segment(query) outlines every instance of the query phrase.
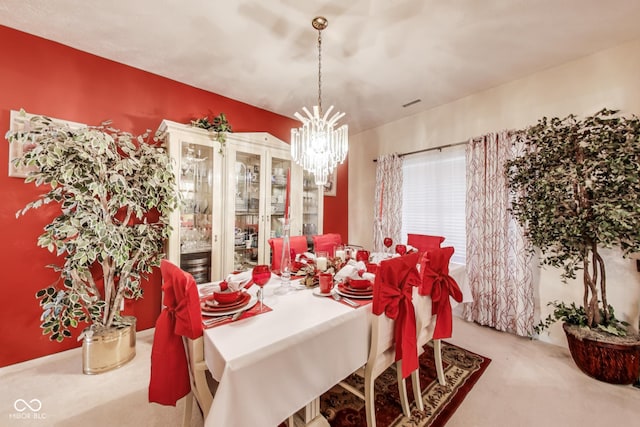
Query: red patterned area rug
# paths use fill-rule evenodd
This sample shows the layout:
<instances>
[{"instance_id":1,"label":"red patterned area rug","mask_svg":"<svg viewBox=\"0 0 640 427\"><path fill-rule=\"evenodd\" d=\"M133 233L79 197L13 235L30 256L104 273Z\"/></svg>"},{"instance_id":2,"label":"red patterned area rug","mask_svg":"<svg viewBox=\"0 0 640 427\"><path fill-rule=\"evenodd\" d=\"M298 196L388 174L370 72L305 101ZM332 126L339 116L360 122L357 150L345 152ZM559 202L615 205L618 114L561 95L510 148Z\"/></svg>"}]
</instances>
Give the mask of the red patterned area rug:
<instances>
[{"instance_id":1,"label":"red patterned area rug","mask_svg":"<svg viewBox=\"0 0 640 427\"><path fill-rule=\"evenodd\" d=\"M414 402L410 378L406 379L411 407L411 417L405 417L402 413L396 379L395 366L390 367L375 380L375 395L376 421L378 427L438 427L444 425L471 390L489 364L490 359L442 341L443 365L447 384L443 387L438 383L431 342L420 358L420 378L425 411L418 411ZM321 396L321 411L332 427L366 427L365 402L338 385ZM346 381L363 391L365 381L357 375L352 375Z\"/></svg>"}]
</instances>

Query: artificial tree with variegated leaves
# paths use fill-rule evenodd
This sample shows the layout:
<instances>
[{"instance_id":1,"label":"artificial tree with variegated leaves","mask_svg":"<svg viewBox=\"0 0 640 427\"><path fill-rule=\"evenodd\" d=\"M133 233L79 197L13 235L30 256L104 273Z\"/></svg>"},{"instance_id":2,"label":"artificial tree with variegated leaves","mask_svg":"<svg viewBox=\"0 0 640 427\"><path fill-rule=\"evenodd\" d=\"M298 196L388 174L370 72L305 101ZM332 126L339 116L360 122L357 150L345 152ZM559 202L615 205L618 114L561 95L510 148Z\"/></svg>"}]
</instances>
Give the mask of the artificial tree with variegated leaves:
<instances>
[{"instance_id":1,"label":"artificial tree with variegated leaves","mask_svg":"<svg viewBox=\"0 0 640 427\"><path fill-rule=\"evenodd\" d=\"M148 133L138 136L113 128L107 123L97 126L72 127L43 116L34 116L27 121L25 129L7 132L9 142L29 142L29 150L14 160L14 166L31 168L25 182L46 188L44 192L17 213L17 217L24 215L30 210L52 203L59 205L60 211L38 238L37 245L61 257L63 264L50 266L60 273L59 280L36 293L42 308L41 327L51 340L59 341L72 336L70 329L88 322L91 326L88 331L104 328L125 326L127 322L120 312L124 299L142 297L142 282L164 256L164 243L170 234L169 215L177 206L178 197L171 161L165 149L149 139Z\"/></svg>"},{"instance_id":2,"label":"artificial tree with variegated leaves","mask_svg":"<svg viewBox=\"0 0 640 427\"><path fill-rule=\"evenodd\" d=\"M616 335L625 335L625 323L617 320L607 300L605 262L600 253L601 248L619 247L624 255L640 251L640 120L635 116L625 117L612 110L604 109L580 120L574 114L563 118L543 118L519 136L526 147L523 154L506 163L506 171L510 188L513 192L512 213L525 230L529 241L542 252L542 264L563 269L562 279L575 278L578 271L583 271L583 307L553 301L554 313L536 328L538 332L557 320L604 331Z\"/></svg>"}]
</instances>

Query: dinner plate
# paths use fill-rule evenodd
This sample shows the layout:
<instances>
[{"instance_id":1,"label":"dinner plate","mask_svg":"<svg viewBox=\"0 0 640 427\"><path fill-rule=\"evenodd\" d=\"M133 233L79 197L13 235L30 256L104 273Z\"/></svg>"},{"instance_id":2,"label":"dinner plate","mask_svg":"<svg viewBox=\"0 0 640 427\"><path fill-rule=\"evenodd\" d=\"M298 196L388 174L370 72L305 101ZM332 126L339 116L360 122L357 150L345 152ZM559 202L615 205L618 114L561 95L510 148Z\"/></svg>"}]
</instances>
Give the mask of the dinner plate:
<instances>
[{"instance_id":1,"label":"dinner plate","mask_svg":"<svg viewBox=\"0 0 640 427\"><path fill-rule=\"evenodd\" d=\"M373 293L373 289L372 287L365 289L356 289L352 288L342 283L338 285L338 290L343 294L347 294L344 296L354 296L367 298L372 297Z\"/></svg>"},{"instance_id":2,"label":"dinner plate","mask_svg":"<svg viewBox=\"0 0 640 427\"><path fill-rule=\"evenodd\" d=\"M248 303L242 306L235 308L217 312L211 312L202 310L202 316L209 316L213 317L234 314L241 311L251 309L258 301L258 297L251 295Z\"/></svg>"},{"instance_id":3,"label":"dinner plate","mask_svg":"<svg viewBox=\"0 0 640 427\"><path fill-rule=\"evenodd\" d=\"M210 306L205 303L201 303L201 310L203 315L208 316L219 316L223 315L232 314L242 310L247 309L254 305L257 301L257 297L249 294L246 294L239 303L231 306L219 307L213 306L215 307Z\"/></svg>"},{"instance_id":4,"label":"dinner plate","mask_svg":"<svg viewBox=\"0 0 640 427\"><path fill-rule=\"evenodd\" d=\"M228 309L235 308L240 305L244 305L249 299L249 294L245 292L240 292L237 296L236 300L228 302L224 302L216 301L214 295L208 296L204 298L204 302L206 305L207 309Z\"/></svg>"},{"instance_id":5,"label":"dinner plate","mask_svg":"<svg viewBox=\"0 0 640 427\"><path fill-rule=\"evenodd\" d=\"M372 299L373 295L373 294L366 295L362 295L347 293L342 291L338 288L336 291L338 294L344 297L354 299Z\"/></svg>"},{"instance_id":6,"label":"dinner plate","mask_svg":"<svg viewBox=\"0 0 640 427\"><path fill-rule=\"evenodd\" d=\"M363 299L371 299L373 296L373 292L371 291L368 293L354 293L347 291L343 285L339 285L337 288L336 292L340 295L348 298Z\"/></svg>"},{"instance_id":7,"label":"dinner plate","mask_svg":"<svg viewBox=\"0 0 640 427\"><path fill-rule=\"evenodd\" d=\"M348 284L341 284L342 290L350 293L364 295L368 295L373 293L373 284L366 288L355 288L351 286Z\"/></svg>"},{"instance_id":8,"label":"dinner plate","mask_svg":"<svg viewBox=\"0 0 640 427\"><path fill-rule=\"evenodd\" d=\"M313 294L316 296L324 297L331 296L331 292L324 293L320 292L320 290L319 288L315 288L313 291Z\"/></svg>"}]
</instances>

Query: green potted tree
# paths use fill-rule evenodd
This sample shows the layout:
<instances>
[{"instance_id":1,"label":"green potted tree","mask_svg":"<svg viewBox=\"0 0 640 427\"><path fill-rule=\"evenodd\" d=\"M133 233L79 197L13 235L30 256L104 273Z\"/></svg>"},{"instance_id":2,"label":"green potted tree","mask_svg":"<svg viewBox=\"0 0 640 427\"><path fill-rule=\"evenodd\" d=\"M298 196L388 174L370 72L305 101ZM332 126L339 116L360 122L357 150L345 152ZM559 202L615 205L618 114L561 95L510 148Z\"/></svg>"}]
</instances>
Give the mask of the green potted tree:
<instances>
[{"instance_id":1,"label":"green potted tree","mask_svg":"<svg viewBox=\"0 0 640 427\"><path fill-rule=\"evenodd\" d=\"M22 155L13 160L14 166L31 169L24 182L45 187L45 191L18 212L17 217L52 202L60 206L59 214L46 225L36 244L63 258L62 265L51 265L60 275L59 280L36 293L42 308L41 327L51 340L60 341L72 336L71 329L89 324L79 337L83 339L83 369L85 373L98 373L121 365L135 356L135 318L121 314L124 299L142 297L142 282L163 257L164 243L170 232L169 215L176 207L178 198L170 159L164 148L149 143L147 134L136 137L111 127L106 122L100 126L71 127L43 116L34 116L29 119L24 116L22 129L7 132L9 142L28 144ZM114 355L105 355L99 343L118 339Z\"/></svg>"},{"instance_id":2,"label":"green potted tree","mask_svg":"<svg viewBox=\"0 0 640 427\"><path fill-rule=\"evenodd\" d=\"M640 341L637 335L628 334L628 323L617 320L607 300L605 263L600 248L620 248L624 256L640 251L640 120L636 117L627 118L619 116L616 111L605 109L581 120L573 115L563 118L543 118L520 134L525 148L524 153L505 164L509 186L513 192L512 213L523 227L530 242L541 254L541 264L561 268L563 280L576 278L576 272L582 271L584 291L582 305L551 302L555 310L535 328L538 333L558 320L562 321L574 361L588 375L607 382L629 384L638 378L640 366Z\"/></svg>"}]
</instances>

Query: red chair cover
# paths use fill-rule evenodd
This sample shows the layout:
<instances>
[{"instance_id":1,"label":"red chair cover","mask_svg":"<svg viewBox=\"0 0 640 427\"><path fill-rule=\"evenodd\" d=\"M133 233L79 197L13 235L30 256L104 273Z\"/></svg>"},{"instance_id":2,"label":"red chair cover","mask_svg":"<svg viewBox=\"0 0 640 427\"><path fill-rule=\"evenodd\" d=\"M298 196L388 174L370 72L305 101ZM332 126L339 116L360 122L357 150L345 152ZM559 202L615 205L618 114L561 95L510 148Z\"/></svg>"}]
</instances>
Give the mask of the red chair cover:
<instances>
[{"instance_id":1,"label":"red chair cover","mask_svg":"<svg viewBox=\"0 0 640 427\"><path fill-rule=\"evenodd\" d=\"M163 281L163 302L164 308L157 319L151 356L151 373L149 387L149 402L175 406L177 401L189 393L191 389L188 362L182 336L195 339L201 336L203 331L199 297L197 287L193 276L165 259L161 261L161 270Z\"/></svg>"},{"instance_id":2,"label":"red chair cover","mask_svg":"<svg viewBox=\"0 0 640 427\"><path fill-rule=\"evenodd\" d=\"M342 244L341 234L336 233L329 233L321 235L316 235L312 236L313 241L314 245L314 252L323 251L328 252L330 256L333 256L335 247Z\"/></svg>"},{"instance_id":3,"label":"red chair cover","mask_svg":"<svg viewBox=\"0 0 640 427\"><path fill-rule=\"evenodd\" d=\"M445 239L445 238L441 236L437 236L417 234L407 234L407 244L417 248L419 252L424 252L430 249L436 248L440 248L441 244Z\"/></svg>"},{"instance_id":4,"label":"red chair cover","mask_svg":"<svg viewBox=\"0 0 640 427\"><path fill-rule=\"evenodd\" d=\"M271 250L271 270L275 272L280 270L280 267L282 255L283 238L271 238L268 240ZM292 263L295 259L295 255L301 254L308 251L307 238L306 236L292 236L290 239L290 246L292 253Z\"/></svg>"},{"instance_id":5,"label":"red chair cover","mask_svg":"<svg viewBox=\"0 0 640 427\"><path fill-rule=\"evenodd\" d=\"M433 339L451 338L452 334L452 311L450 297L453 297L456 301L461 302L463 297L460 289L457 283L449 274L449 261L454 252L454 247L446 247L431 249L423 254L420 264L420 273L422 277L422 282L418 290L420 295L430 295L432 299L432 313L437 315Z\"/></svg>"},{"instance_id":6,"label":"red chair cover","mask_svg":"<svg viewBox=\"0 0 640 427\"><path fill-rule=\"evenodd\" d=\"M418 257L417 252L382 261L378 267L374 284L372 311L376 316L385 313L387 317L395 320L394 329L396 356L395 361L402 359L402 375L404 379L418 367L416 324L415 313L412 298L413 286L420 286L420 276L417 269Z\"/></svg>"}]
</instances>

